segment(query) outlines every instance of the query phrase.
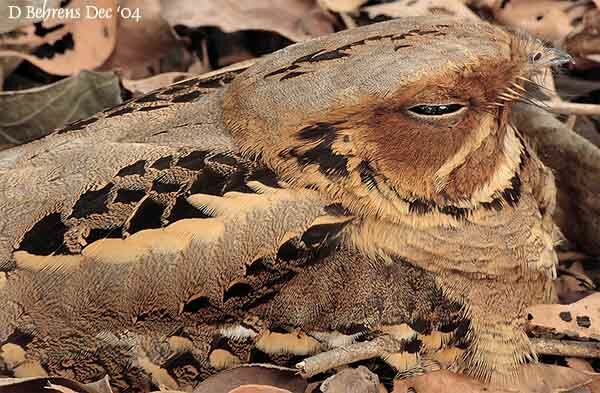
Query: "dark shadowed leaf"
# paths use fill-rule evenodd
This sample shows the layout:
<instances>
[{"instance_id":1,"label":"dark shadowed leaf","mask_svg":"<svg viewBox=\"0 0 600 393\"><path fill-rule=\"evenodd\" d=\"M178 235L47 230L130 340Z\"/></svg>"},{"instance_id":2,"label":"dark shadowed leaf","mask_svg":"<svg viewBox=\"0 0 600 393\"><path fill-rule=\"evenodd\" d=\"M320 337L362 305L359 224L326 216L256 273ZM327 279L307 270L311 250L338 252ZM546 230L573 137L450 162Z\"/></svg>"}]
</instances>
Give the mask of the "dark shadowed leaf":
<instances>
[{"instance_id":1,"label":"dark shadowed leaf","mask_svg":"<svg viewBox=\"0 0 600 393\"><path fill-rule=\"evenodd\" d=\"M194 393L228 393L237 388L247 385L260 385L287 390L291 393L304 393L308 383L298 375L295 370L264 365L250 365L226 370L208 378L195 388ZM264 389L261 393L266 393L270 391ZM249 393L253 390L246 390L245 393ZM238 393L244 392L244 390L235 392ZM276 390L272 392L281 393Z\"/></svg>"},{"instance_id":2,"label":"dark shadowed leaf","mask_svg":"<svg viewBox=\"0 0 600 393\"><path fill-rule=\"evenodd\" d=\"M113 73L101 73L86 71L79 74L46 86L24 90L10 91L0 93L0 144L21 144L46 135L55 128L89 116L105 108L119 104L121 100L118 79Z\"/></svg>"}]
</instances>

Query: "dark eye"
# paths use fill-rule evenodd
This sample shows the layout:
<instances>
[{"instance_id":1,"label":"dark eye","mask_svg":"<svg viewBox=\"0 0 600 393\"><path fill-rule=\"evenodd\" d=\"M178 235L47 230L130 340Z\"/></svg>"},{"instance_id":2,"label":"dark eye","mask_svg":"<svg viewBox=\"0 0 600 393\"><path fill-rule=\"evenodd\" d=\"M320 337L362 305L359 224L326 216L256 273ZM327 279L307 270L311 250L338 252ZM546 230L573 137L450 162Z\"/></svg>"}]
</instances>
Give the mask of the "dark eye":
<instances>
[{"instance_id":1,"label":"dark eye","mask_svg":"<svg viewBox=\"0 0 600 393\"><path fill-rule=\"evenodd\" d=\"M531 58L532 62L536 62L540 60L543 56L544 55L540 52L537 52L533 54L532 53Z\"/></svg>"},{"instance_id":2,"label":"dark eye","mask_svg":"<svg viewBox=\"0 0 600 393\"><path fill-rule=\"evenodd\" d=\"M444 104L442 105L420 105L414 106L408 109L410 111L416 114L424 116L438 116L450 114L454 113L462 109L465 105L457 104Z\"/></svg>"}]
</instances>

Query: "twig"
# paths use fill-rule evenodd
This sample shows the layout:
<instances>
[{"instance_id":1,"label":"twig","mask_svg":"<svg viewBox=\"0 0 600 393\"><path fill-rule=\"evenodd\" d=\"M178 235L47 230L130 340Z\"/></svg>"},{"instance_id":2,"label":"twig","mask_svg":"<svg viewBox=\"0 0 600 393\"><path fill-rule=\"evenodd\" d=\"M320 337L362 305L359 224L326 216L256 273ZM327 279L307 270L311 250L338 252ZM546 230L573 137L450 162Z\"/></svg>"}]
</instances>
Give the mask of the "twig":
<instances>
[{"instance_id":1,"label":"twig","mask_svg":"<svg viewBox=\"0 0 600 393\"><path fill-rule=\"evenodd\" d=\"M582 342L570 340L558 340L552 339L532 338L531 342L536 353L546 355L591 358L596 358L600 357L600 343L596 342Z\"/></svg>"},{"instance_id":2,"label":"twig","mask_svg":"<svg viewBox=\"0 0 600 393\"><path fill-rule=\"evenodd\" d=\"M541 104L550 108L552 112L560 114L571 115L581 115L585 116L594 115L600 115L600 105L590 104L585 104L551 100L543 101L542 100Z\"/></svg>"},{"instance_id":3,"label":"twig","mask_svg":"<svg viewBox=\"0 0 600 393\"><path fill-rule=\"evenodd\" d=\"M584 261L593 259L594 258L584 253L579 252L575 251L559 251L558 253L557 251L559 261L562 263L563 262L569 262Z\"/></svg>"},{"instance_id":4,"label":"twig","mask_svg":"<svg viewBox=\"0 0 600 393\"><path fill-rule=\"evenodd\" d=\"M381 356L387 353L399 351L401 348L398 342L387 336L380 336L371 341L357 343L327 351L308 358L297 364L296 367L304 378L309 378L315 375L330 369L344 365Z\"/></svg>"}]
</instances>

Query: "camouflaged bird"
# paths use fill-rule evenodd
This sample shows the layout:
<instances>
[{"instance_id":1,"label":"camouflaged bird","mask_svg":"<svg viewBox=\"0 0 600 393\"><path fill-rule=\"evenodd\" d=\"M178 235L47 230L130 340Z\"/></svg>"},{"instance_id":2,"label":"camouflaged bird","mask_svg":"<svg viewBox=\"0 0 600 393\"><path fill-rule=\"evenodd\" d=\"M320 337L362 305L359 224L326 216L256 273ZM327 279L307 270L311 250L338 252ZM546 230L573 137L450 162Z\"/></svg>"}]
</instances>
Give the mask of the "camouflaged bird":
<instances>
[{"instance_id":1,"label":"camouflaged bird","mask_svg":"<svg viewBox=\"0 0 600 393\"><path fill-rule=\"evenodd\" d=\"M118 390L144 391L156 386L190 390L199 381L219 370L249 361L294 365L304 358L357 342L386 337L390 345L368 365L381 370L387 363L399 374L445 366L490 381L509 381L521 364L536 358L524 329L526 306L553 300L552 280L555 274L554 229L550 216L554 207L554 179L509 120L512 102L527 100L526 86L535 74L564 60L559 53L530 38L485 23L429 17L400 19L347 31L293 45L260 60L244 72L186 80L70 125L43 139L0 153L1 236L0 373L17 376L53 374L88 382L108 374Z\"/></svg>"}]
</instances>

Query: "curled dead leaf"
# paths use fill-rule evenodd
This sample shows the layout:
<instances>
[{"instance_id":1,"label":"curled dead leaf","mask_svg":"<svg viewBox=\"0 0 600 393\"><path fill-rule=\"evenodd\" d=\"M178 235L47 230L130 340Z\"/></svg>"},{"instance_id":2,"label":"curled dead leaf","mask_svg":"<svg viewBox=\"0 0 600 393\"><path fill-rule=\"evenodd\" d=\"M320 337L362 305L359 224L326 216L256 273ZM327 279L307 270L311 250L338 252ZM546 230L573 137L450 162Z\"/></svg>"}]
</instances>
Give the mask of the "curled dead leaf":
<instances>
[{"instance_id":1,"label":"curled dead leaf","mask_svg":"<svg viewBox=\"0 0 600 393\"><path fill-rule=\"evenodd\" d=\"M501 23L510 26L522 29L534 35L552 42L557 45L560 45L576 26L580 24L585 13L589 8L588 2L576 2L549 0L513 0L505 2L496 2L491 7L491 11L495 19Z\"/></svg>"},{"instance_id":2,"label":"curled dead leaf","mask_svg":"<svg viewBox=\"0 0 600 393\"><path fill-rule=\"evenodd\" d=\"M364 7L362 10L368 13L369 18L373 19L379 16L385 16L393 18L412 16L424 16L433 14L441 16L448 16L463 19L478 19L476 15L460 0L424 0L418 1L404 0L401 0L389 3L385 3Z\"/></svg>"},{"instance_id":3,"label":"curled dead leaf","mask_svg":"<svg viewBox=\"0 0 600 393\"><path fill-rule=\"evenodd\" d=\"M114 11L111 18L89 17L86 12L86 0L73 0L64 8L65 12L63 17L49 18L43 21L42 26L45 34L39 34L35 26L30 25L20 31L24 34L14 39L5 39L0 42L3 48L7 45L27 44L30 48L36 47L37 51L30 54L26 51L6 50L0 50L0 57L17 57L29 61L38 67L51 74L60 75L71 75L83 70L92 70L104 63L113 51L116 41L116 33L117 19ZM95 0L95 6L99 9L116 9L116 0Z\"/></svg>"},{"instance_id":4,"label":"curled dead leaf","mask_svg":"<svg viewBox=\"0 0 600 393\"><path fill-rule=\"evenodd\" d=\"M582 337L600 339L600 310L598 306L600 303L600 293L595 293L574 303L566 305L551 304L536 305L527 309L529 314L528 319L531 326L554 330L553 331L575 337Z\"/></svg>"},{"instance_id":5,"label":"curled dead leaf","mask_svg":"<svg viewBox=\"0 0 600 393\"><path fill-rule=\"evenodd\" d=\"M230 391L229 393L293 393L288 390L266 385L244 385Z\"/></svg>"},{"instance_id":6,"label":"curled dead leaf","mask_svg":"<svg viewBox=\"0 0 600 393\"><path fill-rule=\"evenodd\" d=\"M334 375L326 379L322 384L320 388L321 392L326 393L379 393L379 379L377 375L372 372L367 368L363 366L360 366L356 368L345 368Z\"/></svg>"},{"instance_id":7,"label":"curled dead leaf","mask_svg":"<svg viewBox=\"0 0 600 393\"><path fill-rule=\"evenodd\" d=\"M297 375L295 370L273 366L263 365L249 365L230 369L221 372L208 378L201 383L194 389L194 393L231 393L254 392L251 390L235 390L238 388L244 388L260 386L279 390L264 391L265 393L269 392L278 393L304 393L308 384L304 379Z\"/></svg>"},{"instance_id":8,"label":"curled dead leaf","mask_svg":"<svg viewBox=\"0 0 600 393\"><path fill-rule=\"evenodd\" d=\"M200 2L193 0L161 0L163 17L173 26L180 24L191 27L208 26L216 26L226 32L232 32L242 30L264 30L276 32L294 41L302 41L315 36L312 32L304 29L311 24L303 23L303 18L315 8L315 0L257 0L249 1L227 0L204 0Z\"/></svg>"},{"instance_id":9,"label":"curled dead leaf","mask_svg":"<svg viewBox=\"0 0 600 393\"><path fill-rule=\"evenodd\" d=\"M414 391L421 393L445 393L449 392L472 393L550 393L568 392L590 384L594 379L590 374L565 367L542 364L529 364L521 367L516 377L510 384L498 385L484 384L463 374L457 374L446 370L442 370L406 379L395 381L393 393L408 393Z\"/></svg>"}]
</instances>

